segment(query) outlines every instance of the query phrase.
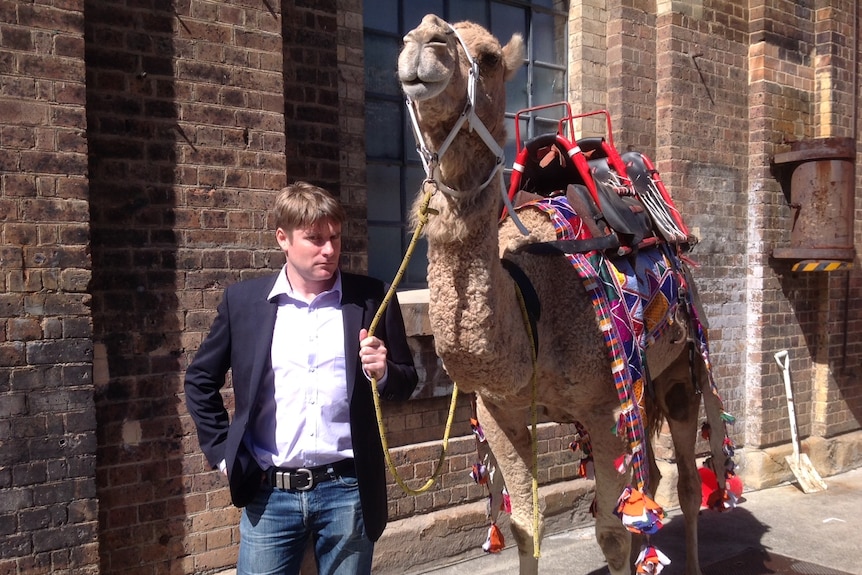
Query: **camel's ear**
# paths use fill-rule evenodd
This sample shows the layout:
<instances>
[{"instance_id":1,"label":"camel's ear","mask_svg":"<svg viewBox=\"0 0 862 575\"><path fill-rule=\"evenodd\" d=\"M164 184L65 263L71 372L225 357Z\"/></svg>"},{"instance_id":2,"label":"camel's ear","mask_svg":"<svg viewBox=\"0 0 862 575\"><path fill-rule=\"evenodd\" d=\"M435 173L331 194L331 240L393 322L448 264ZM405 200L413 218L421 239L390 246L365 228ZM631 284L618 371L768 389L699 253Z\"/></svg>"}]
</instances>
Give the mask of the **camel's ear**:
<instances>
[{"instance_id":1,"label":"camel's ear","mask_svg":"<svg viewBox=\"0 0 862 575\"><path fill-rule=\"evenodd\" d=\"M502 49L505 66L505 81L511 80L522 65L525 57L525 50L523 37L519 34L514 34L508 43Z\"/></svg>"}]
</instances>

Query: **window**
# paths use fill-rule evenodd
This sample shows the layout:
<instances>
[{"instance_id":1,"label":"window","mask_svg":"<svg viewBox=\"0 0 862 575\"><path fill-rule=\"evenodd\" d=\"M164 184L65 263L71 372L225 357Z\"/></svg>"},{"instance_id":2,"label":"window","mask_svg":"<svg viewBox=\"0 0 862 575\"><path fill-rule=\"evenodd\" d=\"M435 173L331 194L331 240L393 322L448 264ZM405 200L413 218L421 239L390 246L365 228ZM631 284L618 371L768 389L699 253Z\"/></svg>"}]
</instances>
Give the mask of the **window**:
<instances>
[{"instance_id":1,"label":"window","mask_svg":"<svg viewBox=\"0 0 862 575\"><path fill-rule=\"evenodd\" d=\"M366 0L364 5L367 183L368 196L369 274L388 281L393 279L412 236L408 221L413 201L425 176L395 73L396 62L403 35L419 24L424 14L435 13L451 23L468 19L483 25L505 44L514 32L520 32L526 40L527 63L507 86L507 123L508 139L505 149L507 168L511 166L516 150L514 116L519 109L567 100L567 0L507 1L479 0ZM548 108L534 117L522 115L521 138L527 139L541 133L555 131L562 108ZM400 287L409 288L426 287L427 250L423 239L411 260Z\"/></svg>"}]
</instances>

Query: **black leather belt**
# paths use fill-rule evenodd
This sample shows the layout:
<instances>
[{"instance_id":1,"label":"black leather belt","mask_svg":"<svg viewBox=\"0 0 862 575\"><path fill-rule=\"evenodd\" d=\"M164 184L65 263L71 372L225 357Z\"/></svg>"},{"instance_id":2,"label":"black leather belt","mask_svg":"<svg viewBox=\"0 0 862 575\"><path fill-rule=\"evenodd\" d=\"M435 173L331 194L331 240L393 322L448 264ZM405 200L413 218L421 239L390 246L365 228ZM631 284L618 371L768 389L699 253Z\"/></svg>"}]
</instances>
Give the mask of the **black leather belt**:
<instances>
[{"instance_id":1,"label":"black leather belt","mask_svg":"<svg viewBox=\"0 0 862 575\"><path fill-rule=\"evenodd\" d=\"M302 491L308 491L319 483L331 480L341 476L355 477L355 471L354 462L351 458L333 463L314 467L294 469L272 467L264 471L265 480L274 488L283 490Z\"/></svg>"}]
</instances>

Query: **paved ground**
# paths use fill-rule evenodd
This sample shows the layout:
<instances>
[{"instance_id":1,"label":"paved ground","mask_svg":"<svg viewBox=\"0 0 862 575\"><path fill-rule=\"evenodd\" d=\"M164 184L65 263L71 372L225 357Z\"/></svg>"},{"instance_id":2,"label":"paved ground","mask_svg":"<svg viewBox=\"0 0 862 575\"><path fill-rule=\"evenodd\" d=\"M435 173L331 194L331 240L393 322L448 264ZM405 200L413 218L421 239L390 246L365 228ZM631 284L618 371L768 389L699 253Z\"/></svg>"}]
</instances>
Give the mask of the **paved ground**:
<instances>
[{"instance_id":1,"label":"paved ground","mask_svg":"<svg viewBox=\"0 0 862 575\"><path fill-rule=\"evenodd\" d=\"M828 490L806 495L794 484L745 493L739 507L728 513L702 512L699 522L701 562L705 575L752 575L806 573L812 575L862 575L862 468L827 478ZM543 575L600 575L608 573L604 560L594 539L592 527L544 538L539 572ZM516 552L510 548L498 554L480 556L431 570L410 571L410 575L475 575L510 574L518 572ZM672 564L662 571L662 575L682 575L685 562L681 513L670 512L667 524L653 539L654 544L673 560Z\"/></svg>"}]
</instances>

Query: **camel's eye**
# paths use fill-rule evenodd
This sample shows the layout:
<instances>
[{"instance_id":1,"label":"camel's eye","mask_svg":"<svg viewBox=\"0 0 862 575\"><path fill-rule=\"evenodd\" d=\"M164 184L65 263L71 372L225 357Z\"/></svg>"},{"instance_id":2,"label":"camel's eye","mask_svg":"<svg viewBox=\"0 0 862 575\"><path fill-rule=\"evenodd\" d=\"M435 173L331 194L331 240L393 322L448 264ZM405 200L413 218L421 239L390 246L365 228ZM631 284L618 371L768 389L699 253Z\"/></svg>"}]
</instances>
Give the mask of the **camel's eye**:
<instances>
[{"instance_id":1,"label":"camel's eye","mask_svg":"<svg viewBox=\"0 0 862 575\"><path fill-rule=\"evenodd\" d=\"M479 64L481 68L486 69L492 68L496 67L499 63L501 59L501 55L495 52L484 52L479 57Z\"/></svg>"}]
</instances>

